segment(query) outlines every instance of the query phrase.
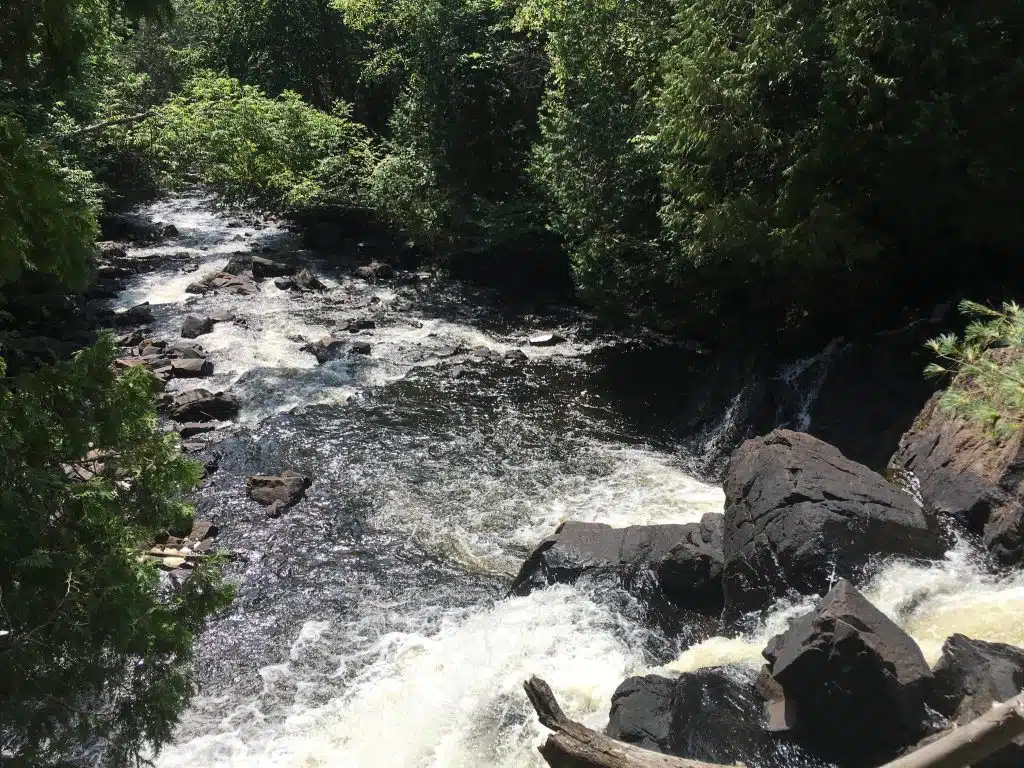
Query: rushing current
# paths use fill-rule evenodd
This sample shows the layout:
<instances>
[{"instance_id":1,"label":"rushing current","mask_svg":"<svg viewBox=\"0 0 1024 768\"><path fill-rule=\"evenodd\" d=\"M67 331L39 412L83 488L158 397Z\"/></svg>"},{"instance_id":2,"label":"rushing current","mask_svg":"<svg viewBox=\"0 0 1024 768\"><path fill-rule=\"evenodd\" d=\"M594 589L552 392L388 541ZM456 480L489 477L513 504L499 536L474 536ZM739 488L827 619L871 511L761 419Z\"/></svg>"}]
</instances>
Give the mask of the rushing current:
<instances>
[{"instance_id":1,"label":"rushing current","mask_svg":"<svg viewBox=\"0 0 1024 768\"><path fill-rule=\"evenodd\" d=\"M544 765L535 749L544 735L521 689L532 673L545 677L570 715L600 729L606 723L611 693L626 676L654 672L670 674L723 664L756 665L765 640L810 604L780 605L748 637L713 637L686 648L642 622L643 611L627 596L589 587L553 587L524 598L506 596L512 577L531 548L564 520L598 521L614 525L691 522L723 506L723 492L687 473L702 457L684 454L682 437L641 416L635 388L610 386L608 366L623 367L631 340L597 331L588 316L576 310L511 312L479 293L434 278L369 284L308 253L303 260L328 286L323 293L294 294L264 282L258 296L191 296L185 286L224 267L231 252L288 245L290 235L273 223L218 214L209 199L190 197L160 202L144 212L154 220L176 225L179 237L133 254L155 258L158 268L133 279L116 302L123 308L148 300L155 310L154 336L177 338L184 316L229 309L238 317L199 339L215 365L214 379L174 381L171 386L231 390L244 404L238 422L223 432L221 466L198 498L199 514L221 526L219 544L244 555L228 569L237 599L205 632L198 655L199 693L156 763L161 768L249 767L300 768L472 768ZM1001 581L978 566L969 544L961 542L944 561L926 567L892 563L864 587L869 598L914 635L932 661L951 632L1024 645L1024 576ZM245 476L290 469L314 478L305 500L275 520L245 496ZM360 332L372 354L320 364L300 347L354 317L375 319L377 328ZM468 362L458 348L524 349L527 360ZM552 329L569 340L550 349L526 346L529 334Z\"/></svg>"}]
</instances>

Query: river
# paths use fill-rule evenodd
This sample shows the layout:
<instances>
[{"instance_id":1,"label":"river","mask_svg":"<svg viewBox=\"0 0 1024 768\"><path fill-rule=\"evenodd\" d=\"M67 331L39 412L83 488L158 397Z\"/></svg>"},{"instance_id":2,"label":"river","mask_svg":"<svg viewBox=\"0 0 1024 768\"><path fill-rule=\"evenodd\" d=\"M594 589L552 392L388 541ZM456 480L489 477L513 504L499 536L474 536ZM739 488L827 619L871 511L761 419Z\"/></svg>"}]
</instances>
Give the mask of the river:
<instances>
[{"instance_id":1,"label":"river","mask_svg":"<svg viewBox=\"0 0 1024 768\"><path fill-rule=\"evenodd\" d=\"M239 591L232 607L208 626L198 652L199 691L169 745L155 759L159 767L376 768L542 766L535 748L544 736L520 687L531 673L546 678L570 715L600 729L606 722L611 694L626 676L652 672L675 673L723 663L756 664L765 640L808 605L779 605L748 637L714 637L688 647L643 623L641 607L627 595L593 587L555 587L519 599L504 596L524 556L564 519L596 521L617 525L695 521L724 504L721 489L691 476L701 457L686 454L683 437L642 417L635 389L608 386L607 366L627 366L632 340L599 330L581 311L510 312L474 290L435 279L370 285L307 253L303 259L328 286L324 293L294 294L265 281L258 296L191 296L186 285L225 266L230 252L289 244L290 235L274 223L218 214L206 197L185 197L150 205L145 215L178 228L175 240L133 252L159 260L160 268L132 279L116 303L123 308L146 300L154 305L156 336L174 339L186 314L230 309L242 322L219 324L200 340L216 367L213 379L173 381L172 387L224 388L240 396L243 413L221 443L221 466L198 499L199 513L221 526L220 545L245 554L227 572ZM931 661L951 632L1024 645L1024 576L1000 579L982 567L968 542L960 542L944 561L925 567L892 562L863 588L871 599L915 636ZM244 495L247 474L297 470L313 478L306 500L274 520ZM321 365L299 348L355 316L375 318L377 328L361 332L372 354ZM459 348L524 349L526 361L463 362ZM569 340L551 348L526 347L528 335L554 329ZM186 273L166 253L184 255L197 269Z\"/></svg>"}]
</instances>

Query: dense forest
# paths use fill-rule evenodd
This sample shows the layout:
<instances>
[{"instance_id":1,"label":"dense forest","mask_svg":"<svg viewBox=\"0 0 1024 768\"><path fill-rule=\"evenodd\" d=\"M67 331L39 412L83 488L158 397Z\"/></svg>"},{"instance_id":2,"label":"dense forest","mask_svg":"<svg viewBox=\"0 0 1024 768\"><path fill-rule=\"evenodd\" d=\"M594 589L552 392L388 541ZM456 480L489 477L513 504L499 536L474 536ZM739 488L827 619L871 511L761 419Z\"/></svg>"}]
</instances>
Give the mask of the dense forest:
<instances>
[{"instance_id":1,"label":"dense forest","mask_svg":"<svg viewBox=\"0 0 1024 768\"><path fill-rule=\"evenodd\" d=\"M977 295L1020 277L1024 175L1024 4L1014 0L959 4L930 0L760 0L30 0L13 0L0 7L0 632L0 762L12 766L53 766L102 739L118 766L166 740L191 691L186 661L202 622L230 598L213 561L172 600L161 594L154 571L134 554L155 532L187 526L191 508L183 499L200 474L156 424L153 381L140 369L115 375L113 341L102 334L79 353L39 348L40 325L64 316L34 317L37 294L81 292L89 286L100 217L143 200L201 184L218 191L225 206L242 205L301 221L348 218L394 229L439 263L536 293L566 289L614 322L646 324L687 336L752 335L773 341L808 331L822 337L969 289ZM83 481L67 470L87 457L104 459L103 469ZM955 365L963 353L949 337L940 351Z\"/></svg>"}]
</instances>

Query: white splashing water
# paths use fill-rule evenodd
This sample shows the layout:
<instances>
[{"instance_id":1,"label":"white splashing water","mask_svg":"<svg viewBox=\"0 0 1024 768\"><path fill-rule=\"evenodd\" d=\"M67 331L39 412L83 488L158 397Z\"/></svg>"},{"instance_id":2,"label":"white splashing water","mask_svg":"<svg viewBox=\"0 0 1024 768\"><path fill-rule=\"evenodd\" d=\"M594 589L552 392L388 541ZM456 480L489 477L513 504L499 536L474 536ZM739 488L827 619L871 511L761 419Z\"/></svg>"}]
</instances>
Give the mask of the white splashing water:
<instances>
[{"instance_id":1,"label":"white splashing water","mask_svg":"<svg viewBox=\"0 0 1024 768\"><path fill-rule=\"evenodd\" d=\"M410 768L414 766L456 768L543 766L535 747L544 735L522 692L522 682L532 673L546 678L570 716L602 728L611 694L624 678L640 669L638 629L625 626L621 618L570 587L556 587L526 597L506 600L479 611L451 616L435 634L393 633L382 638L369 652L377 658L348 684L345 694L320 707L308 707L300 691L283 722L270 723L253 711L226 712L221 732L168 748L159 757L161 768L212 766L223 768ZM306 625L293 647L289 662L264 672L265 686L292 673L297 654L309 653L325 628ZM200 701L193 708L217 710L217 701ZM344 674L345 660L340 659L338 674Z\"/></svg>"},{"instance_id":2,"label":"white splashing water","mask_svg":"<svg viewBox=\"0 0 1024 768\"><path fill-rule=\"evenodd\" d=\"M882 568L877 575L861 587L867 598L915 639L929 663L935 664L941 654L942 642L952 634L960 633L975 639L1005 643L1024 647L1024 571L1002 576L993 575L978 565L977 555L962 541L942 560L925 565L896 561ZM761 652L771 637L785 630L792 619L812 609L815 599L808 598L795 604L780 602L757 630L744 637L715 637L686 650L677 661L667 665L666 670L681 672L733 663L756 665L763 663Z\"/></svg>"}]
</instances>

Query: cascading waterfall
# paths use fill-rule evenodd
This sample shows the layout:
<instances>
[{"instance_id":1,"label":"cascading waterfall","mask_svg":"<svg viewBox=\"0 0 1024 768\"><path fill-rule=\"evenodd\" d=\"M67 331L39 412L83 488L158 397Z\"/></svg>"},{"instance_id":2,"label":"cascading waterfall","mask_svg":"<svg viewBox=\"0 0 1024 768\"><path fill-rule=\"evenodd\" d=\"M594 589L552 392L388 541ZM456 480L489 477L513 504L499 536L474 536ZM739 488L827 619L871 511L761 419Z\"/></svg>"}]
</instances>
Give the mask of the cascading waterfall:
<instances>
[{"instance_id":1,"label":"cascading waterfall","mask_svg":"<svg viewBox=\"0 0 1024 768\"><path fill-rule=\"evenodd\" d=\"M524 598L506 598L510 578L531 548L566 518L621 525L693 521L723 506L722 491L690 477L676 445L652 440L621 414L612 395L592 385L590 353L620 343L614 335L573 342L572 319L553 315L513 322L476 304L455 287L438 284L377 286L353 279L306 253L300 256L329 286L325 294L296 295L264 283L256 297L190 296L186 285L224 266L231 252L290 242L287 233L272 225L227 221L205 199L161 202L147 213L180 229L178 241L135 254L187 253L195 272L172 260L133 280L118 301L122 307L149 300L155 307L154 335L175 338L186 314L228 309L239 318L200 338L216 367L214 380L172 381L174 387L229 388L244 404L239 423L224 433L221 467L198 504L221 525L220 544L245 554L228 572L239 588L235 604L203 635L198 664L200 690L171 743L155 760L161 768L254 766L368 768L541 766L535 746L544 735L520 689L529 674L544 676L570 714L598 728L605 725L612 691L628 675L689 670L726 663L755 664L766 639L808 606L780 604L749 637L713 638L684 651L638 619L642 612L628 597L593 587L555 587ZM914 635L932 658L950 632L1024 645L1024 579L996 579L964 541L936 565L887 564L866 586L868 596ZM294 468L315 478L304 502L272 521L244 496L246 474ZM377 328L361 333L373 347L370 356L319 364L299 347L349 319L371 313ZM556 325L571 341L551 348L526 348L526 362L472 366L456 375L449 360L453 348L519 349L531 331ZM822 382L828 359L794 369L794 382Z\"/></svg>"}]
</instances>

